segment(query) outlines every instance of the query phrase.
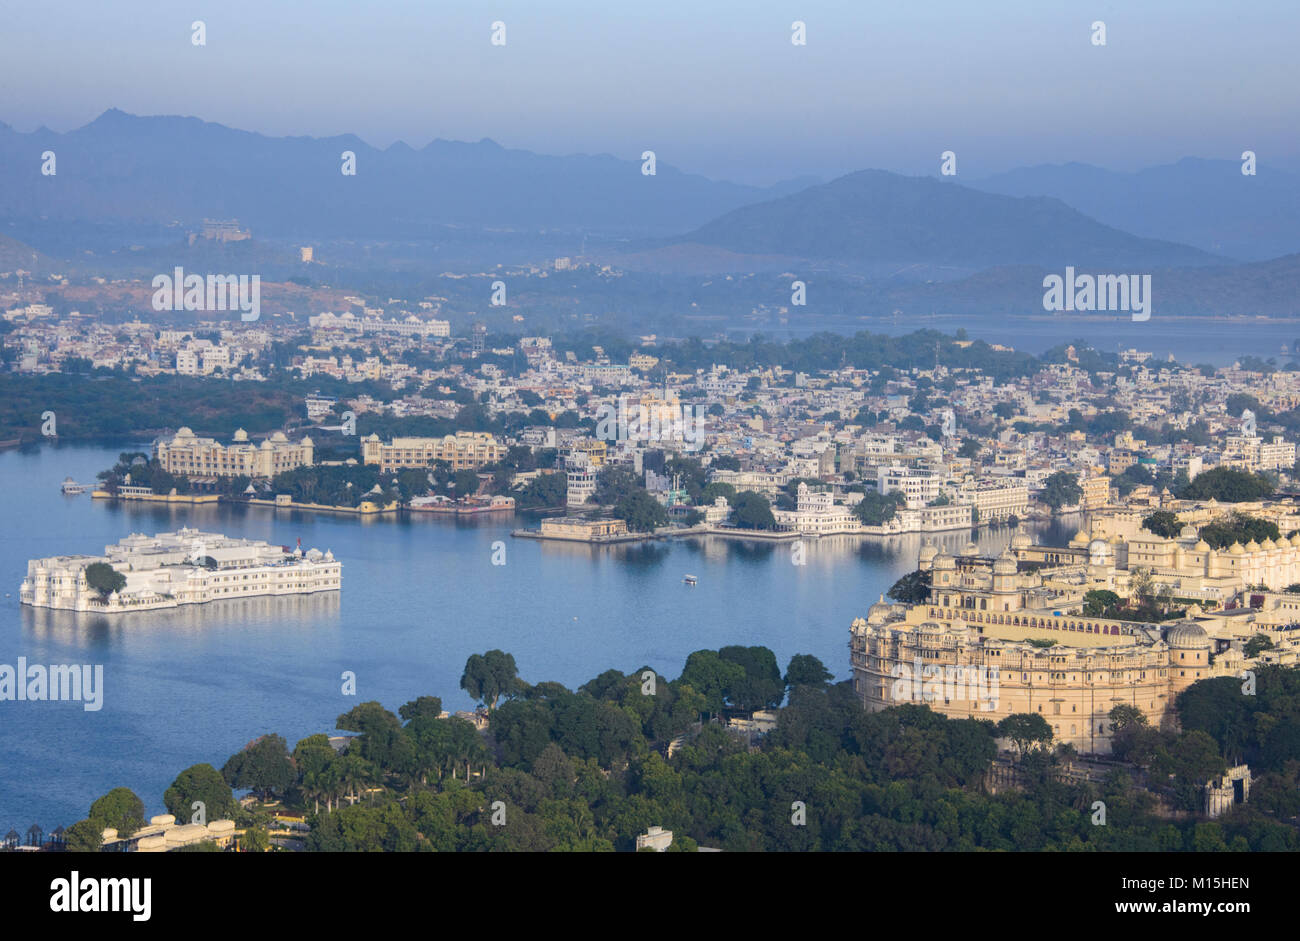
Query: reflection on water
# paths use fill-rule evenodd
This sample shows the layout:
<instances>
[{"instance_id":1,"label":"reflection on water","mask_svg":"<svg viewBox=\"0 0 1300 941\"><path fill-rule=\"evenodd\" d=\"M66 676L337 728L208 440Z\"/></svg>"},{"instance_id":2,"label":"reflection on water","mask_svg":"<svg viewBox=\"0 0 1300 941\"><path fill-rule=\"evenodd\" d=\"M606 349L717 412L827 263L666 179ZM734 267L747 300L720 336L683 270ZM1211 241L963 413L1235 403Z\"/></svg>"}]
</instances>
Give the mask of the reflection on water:
<instances>
[{"instance_id":1,"label":"reflection on water","mask_svg":"<svg viewBox=\"0 0 1300 941\"><path fill-rule=\"evenodd\" d=\"M32 635L66 645L85 644L96 647L163 632L171 639L220 631L227 625L256 626L281 633L310 631L318 627L334 629L339 625L340 591L327 591L308 595L268 596L221 600L169 609L109 615L93 612L76 612L22 606L22 626Z\"/></svg>"}]
</instances>

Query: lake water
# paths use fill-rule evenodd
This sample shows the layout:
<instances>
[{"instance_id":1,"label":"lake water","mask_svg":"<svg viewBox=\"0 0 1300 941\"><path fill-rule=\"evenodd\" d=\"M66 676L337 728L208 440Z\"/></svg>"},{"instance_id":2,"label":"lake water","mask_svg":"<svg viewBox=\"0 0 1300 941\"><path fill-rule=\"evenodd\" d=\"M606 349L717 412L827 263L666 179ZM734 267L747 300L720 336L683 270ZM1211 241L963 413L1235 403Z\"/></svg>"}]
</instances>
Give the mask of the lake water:
<instances>
[{"instance_id":1,"label":"lake water","mask_svg":"<svg viewBox=\"0 0 1300 941\"><path fill-rule=\"evenodd\" d=\"M203 761L217 766L261 733L278 732L292 744L308 734L333 731L336 717L361 701L375 699L391 710L422 694L440 695L449 710L472 706L457 684L468 655L497 647L513 654L526 681L557 680L573 689L612 666L627 672L646 665L672 679L691 651L733 644L769 646L783 668L794 653L814 653L840 680L849 677L848 626L901 575L915 568L921 537L897 537L885 543L836 536L807 543L805 566L793 565L790 545L706 538L613 547L556 544L509 537L522 519L458 521L428 516L391 520L226 506L176 507L109 502L59 493L64 476L88 483L122 451L148 445L125 443L117 446L61 446L0 453L0 488L6 506L0 546L0 664L103 664L105 704L97 713L68 702L0 702L0 833L38 823L47 830L83 819L92 800L116 786L129 786L144 800L149 813L162 813L162 793L181 769ZM21 607L17 596L28 558L97 552L131 532L153 533L183 526L291 545L331 549L344 566L341 593L219 602L174 610L108 617ZM999 552L1011 535L1003 529L980 538L984 553ZM357 696L341 695L344 670L357 674ZM492 544L506 542L506 565L492 566ZM951 552L966 544L968 533L942 536ZM687 573L700 578L695 588L682 584ZM1057 525L1067 538L1076 526Z\"/></svg>"},{"instance_id":2,"label":"lake water","mask_svg":"<svg viewBox=\"0 0 1300 941\"><path fill-rule=\"evenodd\" d=\"M1182 363L1227 366L1243 356L1252 355L1265 359L1274 358L1280 367L1300 356L1281 352L1284 345L1289 351L1300 337L1300 321L1156 317L1144 322L1133 322L1129 316L1056 317L1050 316L989 318L951 315L927 317L862 317L850 319L787 318L785 323L774 321L759 326L747 325L730 330L732 340L743 340L757 331L774 340L802 337L823 330L846 334L864 330L898 337L923 328L952 334L962 327L973 337L1038 355L1057 345L1083 339L1099 351L1112 353L1131 348L1152 353L1162 361L1171 354Z\"/></svg>"}]
</instances>

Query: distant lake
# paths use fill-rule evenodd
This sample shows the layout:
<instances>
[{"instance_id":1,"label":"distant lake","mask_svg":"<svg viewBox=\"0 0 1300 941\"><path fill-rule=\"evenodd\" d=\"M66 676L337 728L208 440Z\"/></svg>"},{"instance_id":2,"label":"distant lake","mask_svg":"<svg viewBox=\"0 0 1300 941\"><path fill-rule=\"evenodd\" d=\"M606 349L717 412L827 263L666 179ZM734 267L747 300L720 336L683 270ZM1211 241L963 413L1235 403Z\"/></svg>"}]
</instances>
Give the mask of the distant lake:
<instances>
[{"instance_id":1,"label":"distant lake","mask_svg":"<svg viewBox=\"0 0 1300 941\"><path fill-rule=\"evenodd\" d=\"M1055 316L982 318L958 316L875 317L822 319L791 315L784 325L778 321L732 328L728 331L732 339L743 339L758 331L775 340L806 336L822 330L848 335L861 331L899 336L921 329L933 329L950 335L965 327L970 337L1036 354L1082 337L1097 350L1112 353L1131 348L1154 353L1159 360L1171 354L1182 363L1224 366L1247 354L1266 359L1275 358L1280 367L1299 357L1280 352L1284 344L1289 351L1300 336L1300 321L1220 320L1152 316L1148 321L1134 322L1127 316L1083 318L1077 314Z\"/></svg>"},{"instance_id":2,"label":"distant lake","mask_svg":"<svg viewBox=\"0 0 1300 941\"><path fill-rule=\"evenodd\" d=\"M0 490L6 497L6 523L0 542L0 664L104 664L103 710L87 713L79 703L0 702L0 833L39 823L47 830L83 819L91 801L117 785L133 788L151 813L162 813L162 793L180 770L203 761L219 768L229 756L262 733L278 732L292 744L308 734L333 731L336 717L361 701L377 699L390 711L422 694L440 695L449 710L473 705L457 685L467 656L496 647L513 653L526 681L558 680L573 689L610 667L629 672L644 665L675 678L690 651L732 644L769 646L783 668L794 653L814 653L841 679L849 677L848 626L900 576L914 569L921 540L917 535L877 543L837 536L808 542L805 566L792 565L790 545L702 538L610 547L555 544L509 537L517 520L373 519L229 506L178 507L110 502L62 495L58 486L67 475L88 483L122 451L148 447L126 441L118 446L53 446L0 453ZM29 558L97 552L131 532L154 533L186 526L280 544L331 549L344 565L341 593L219 602L171 611L109 617L20 607L17 593ZM1012 533L1002 529L979 540L984 553L1000 552ZM341 696L341 672L357 673L357 697ZM962 548L970 536L962 531L941 537L950 551ZM492 566L492 543L506 542L507 565ZM1057 524L1066 539L1078 522ZM682 584L687 573L700 578L695 588Z\"/></svg>"}]
</instances>

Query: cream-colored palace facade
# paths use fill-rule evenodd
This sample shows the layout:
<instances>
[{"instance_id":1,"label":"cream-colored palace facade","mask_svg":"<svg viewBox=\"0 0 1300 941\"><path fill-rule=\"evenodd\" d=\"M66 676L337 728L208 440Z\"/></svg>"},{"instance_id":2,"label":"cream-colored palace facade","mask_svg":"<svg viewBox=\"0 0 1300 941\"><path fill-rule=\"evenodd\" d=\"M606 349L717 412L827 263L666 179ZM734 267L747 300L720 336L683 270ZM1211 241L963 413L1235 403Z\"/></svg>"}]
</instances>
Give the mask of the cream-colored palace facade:
<instances>
[{"instance_id":1,"label":"cream-colored palace facade","mask_svg":"<svg viewBox=\"0 0 1300 941\"><path fill-rule=\"evenodd\" d=\"M231 445L223 445L211 438L199 437L188 427L182 427L172 439L161 439L154 444L154 455L167 473L197 478L243 476L254 478L269 478L313 463L314 443L309 436L294 443L281 432L276 432L256 446L243 429L236 430Z\"/></svg>"},{"instance_id":2,"label":"cream-colored palace facade","mask_svg":"<svg viewBox=\"0 0 1300 941\"><path fill-rule=\"evenodd\" d=\"M383 472L399 469L428 467L438 461L445 461L453 470L474 469L503 460L507 451L506 446L498 442L491 433L460 431L444 437L399 437L386 444L375 433L362 440L363 462L368 465L379 465Z\"/></svg>"},{"instance_id":3,"label":"cream-colored palace facade","mask_svg":"<svg viewBox=\"0 0 1300 941\"><path fill-rule=\"evenodd\" d=\"M867 709L878 710L908 702L924 702L944 715L1000 720L1014 713L1036 713L1047 719L1057 742L1068 742L1082 753L1109 754L1112 734L1109 712L1119 703L1139 707L1154 726L1171 722L1174 698L1194 682L1213 676L1237 675L1259 663L1300 664L1300 595L1242 591L1260 582L1281 587L1300 581L1295 568L1300 539L1213 551L1186 528L1178 538L1089 539L1080 533L1066 549L1034 545L1021 533L998 558L979 557L973 544L959 555L948 555L929 543L920 551L919 568L931 573L931 593L926 603L912 605L878 602L852 624L850 646L855 689ZM1083 615L1084 597L1089 590L1106 589L1127 598L1132 574L1127 566L1155 568L1155 582L1170 585L1176 598L1208 598L1206 606L1189 603L1185 620L1160 624L1121 621ZM995 685L899 683L900 677L959 677L977 672L997 679ZM1269 637L1275 647L1247 661L1242 647L1259 633ZM1219 606L1245 600L1232 609Z\"/></svg>"}]
</instances>

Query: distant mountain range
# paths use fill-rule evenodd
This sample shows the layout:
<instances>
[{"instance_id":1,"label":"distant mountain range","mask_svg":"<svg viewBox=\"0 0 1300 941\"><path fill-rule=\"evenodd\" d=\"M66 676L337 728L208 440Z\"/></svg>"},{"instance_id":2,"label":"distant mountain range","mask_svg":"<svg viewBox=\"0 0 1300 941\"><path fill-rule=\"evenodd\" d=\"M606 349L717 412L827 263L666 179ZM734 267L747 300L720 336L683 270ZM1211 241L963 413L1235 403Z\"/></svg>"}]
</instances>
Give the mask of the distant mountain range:
<instances>
[{"instance_id":1,"label":"distant mountain range","mask_svg":"<svg viewBox=\"0 0 1300 941\"><path fill-rule=\"evenodd\" d=\"M733 210L699 228L669 241L673 245L699 245L742 255L779 256L846 265L873 276L906 275L911 267L929 279L945 275L950 278L999 265L1106 267L1125 270L1149 270L1154 267L1209 265L1224 260L1197 248L1164 241L1140 238L1097 222L1056 199L1043 197L1018 198L983 192L929 177L907 177L879 170L864 170L796 194Z\"/></svg>"},{"instance_id":2,"label":"distant mountain range","mask_svg":"<svg viewBox=\"0 0 1300 941\"><path fill-rule=\"evenodd\" d=\"M1300 175L1274 165L1265 157L1257 160L1255 176L1242 175L1242 161L1186 158L1174 164L1149 168L1133 173L1116 172L1081 163L1020 168L968 183L976 189L1012 196L1053 196L1094 219L1143 237L1180 242L1235 259L1257 261L1300 251Z\"/></svg>"},{"instance_id":3,"label":"distant mountain range","mask_svg":"<svg viewBox=\"0 0 1300 941\"><path fill-rule=\"evenodd\" d=\"M640 159L620 159L607 155L546 156L503 147L487 139L474 143L436 140L418 151L400 142L380 151L354 136L274 138L185 117L137 117L113 108L82 128L61 134L43 128L26 134L0 124L0 218L44 218L54 221L197 225L206 218L235 218L262 237L384 239L437 236L446 227L573 229L640 235L683 231L739 206L805 187L806 179L764 188L715 181L681 172L660 159L654 176L642 175ZM57 155L57 176L40 175L40 155L49 149ZM341 173L343 151L356 154L356 176Z\"/></svg>"},{"instance_id":4,"label":"distant mountain range","mask_svg":"<svg viewBox=\"0 0 1300 941\"><path fill-rule=\"evenodd\" d=\"M1081 272L1152 274L1158 313L1296 315L1300 300L1300 175L1262 162L1255 177L1242 176L1238 162L1189 159L1128 175L1081 164L1024 168L981 180L963 181L863 170L822 184L805 178L762 189L686 174L661 161L654 176L643 175L641 161L602 155L545 156L498 145L437 140L418 150L400 142L380 151L354 136L274 138L185 117L138 117L111 109L77 131L20 133L0 123L0 231L17 242L0 241L0 260L13 267L34 250L59 259L60 269L76 273L78 265L158 267L205 218L235 219L254 234L246 257L268 265L296 242L340 243L332 264L376 286L389 274L454 263L470 269L573 253L591 236L586 259L679 279L672 294L687 299L693 278L715 274L795 272L806 278L837 279L865 309L1002 313L1041 311L1042 276L1072 266ZM41 176L41 154L55 151L58 175ZM341 174L342 152L355 153L357 175Z\"/></svg>"}]
</instances>

